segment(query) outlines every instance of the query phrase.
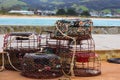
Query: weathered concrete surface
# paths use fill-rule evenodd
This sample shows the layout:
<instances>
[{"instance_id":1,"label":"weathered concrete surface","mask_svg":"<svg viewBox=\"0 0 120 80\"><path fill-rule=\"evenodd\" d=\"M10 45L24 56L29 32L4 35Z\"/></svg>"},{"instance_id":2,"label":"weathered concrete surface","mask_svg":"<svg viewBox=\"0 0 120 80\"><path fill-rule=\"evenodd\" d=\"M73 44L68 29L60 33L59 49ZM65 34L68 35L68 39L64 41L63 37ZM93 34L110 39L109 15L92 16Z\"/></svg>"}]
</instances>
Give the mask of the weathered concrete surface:
<instances>
[{"instance_id":1,"label":"weathered concrete surface","mask_svg":"<svg viewBox=\"0 0 120 80\"><path fill-rule=\"evenodd\" d=\"M70 79L72 80L119 80L120 78L120 64L116 64L110 63L104 61L100 62L102 63L102 68L101 66L102 72L102 74L98 76L90 77L74 77ZM24 77L20 75L20 72L12 71L4 70L6 71L0 72L0 80L70 80L68 78L64 77L64 76L59 78L53 79L32 79Z\"/></svg>"}]
</instances>

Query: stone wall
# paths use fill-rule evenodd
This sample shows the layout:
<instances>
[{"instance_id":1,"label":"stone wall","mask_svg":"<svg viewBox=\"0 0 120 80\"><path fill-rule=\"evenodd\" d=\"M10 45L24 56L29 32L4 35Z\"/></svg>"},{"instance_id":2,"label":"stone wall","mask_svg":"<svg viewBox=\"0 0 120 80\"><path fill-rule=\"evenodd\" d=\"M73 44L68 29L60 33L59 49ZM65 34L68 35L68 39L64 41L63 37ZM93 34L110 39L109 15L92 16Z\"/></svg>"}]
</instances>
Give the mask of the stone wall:
<instances>
[{"instance_id":1,"label":"stone wall","mask_svg":"<svg viewBox=\"0 0 120 80\"><path fill-rule=\"evenodd\" d=\"M47 27L49 26L0 26L0 34L3 34L11 32L33 32L40 33L45 30L53 30L54 27L52 26ZM103 27L94 26L96 27L93 27L92 33L95 34L120 34L120 26L116 27L112 26L114 27L109 27L105 26L107 27L101 26Z\"/></svg>"},{"instance_id":2,"label":"stone wall","mask_svg":"<svg viewBox=\"0 0 120 80\"><path fill-rule=\"evenodd\" d=\"M0 34L3 34L13 32L35 32L40 34L41 32L47 29L50 30L54 28L50 26L51 27L43 26L0 26Z\"/></svg>"},{"instance_id":3,"label":"stone wall","mask_svg":"<svg viewBox=\"0 0 120 80\"><path fill-rule=\"evenodd\" d=\"M120 27L116 27L112 26L114 27L93 27L93 29L92 33L97 34L120 34Z\"/></svg>"}]
</instances>

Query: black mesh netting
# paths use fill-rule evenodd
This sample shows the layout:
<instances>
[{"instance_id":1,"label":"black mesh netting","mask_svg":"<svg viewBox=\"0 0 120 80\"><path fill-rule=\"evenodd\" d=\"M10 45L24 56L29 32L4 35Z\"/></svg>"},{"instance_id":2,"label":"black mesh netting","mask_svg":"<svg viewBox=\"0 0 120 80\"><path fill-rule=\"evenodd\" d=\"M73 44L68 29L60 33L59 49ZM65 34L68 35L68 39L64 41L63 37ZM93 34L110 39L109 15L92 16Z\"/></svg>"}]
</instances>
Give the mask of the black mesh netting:
<instances>
[{"instance_id":1,"label":"black mesh netting","mask_svg":"<svg viewBox=\"0 0 120 80\"><path fill-rule=\"evenodd\" d=\"M22 59L25 54L21 54L16 52L17 53L11 52L9 53L10 61L14 67L20 70L22 69L21 64ZM6 55L6 61L5 68L9 70L15 70L9 63L9 61Z\"/></svg>"},{"instance_id":2,"label":"black mesh netting","mask_svg":"<svg viewBox=\"0 0 120 80\"><path fill-rule=\"evenodd\" d=\"M63 74L61 70L60 58L57 56L53 54L43 54L45 53L41 54L29 53L31 54L26 54L23 59L22 66L23 70L22 68L22 75L27 76L25 77L37 78L41 78L43 79L48 78L46 79L50 78L54 78L62 76Z\"/></svg>"}]
</instances>

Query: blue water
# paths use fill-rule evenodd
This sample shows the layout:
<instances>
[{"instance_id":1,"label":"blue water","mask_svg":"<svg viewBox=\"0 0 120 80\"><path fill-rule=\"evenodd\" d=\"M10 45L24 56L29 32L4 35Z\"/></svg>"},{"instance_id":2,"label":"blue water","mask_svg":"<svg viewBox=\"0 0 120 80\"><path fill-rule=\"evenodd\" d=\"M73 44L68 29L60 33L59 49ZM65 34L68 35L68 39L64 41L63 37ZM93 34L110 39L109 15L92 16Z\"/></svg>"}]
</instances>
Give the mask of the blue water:
<instances>
[{"instance_id":1,"label":"blue water","mask_svg":"<svg viewBox=\"0 0 120 80\"><path fill-rule=\"evenodd\" d=\"M53 26L55 23L57 19L58 21L58 18L50 18L46 19L38 18L16 18L18 19L14 18L0 18L0 25L26 25L39 26Z\"/></svg>"},{"instance_id":2,"label":"blue water","mask_svg":"<svg viewBox=\"0 0 120 80\"><path fill-rule=\"evenodd\" d=\"M91 20L93 21L93 26L116 26L120 27L120 19L95 19Z\"/></svg>"},{"instance_id":3,"label":"blue water","mask_svg":"<svg viewBox=\"0 0 120 80\"><path fill-rule=\"evenodd\" d=\"M57 19L58 20L62 18L0 18L0 25L22 25L37 26L54 26ZM92 19L93 23L93 26L119 26L120 28L120 19Z\"/></svg>"}]
</instances>

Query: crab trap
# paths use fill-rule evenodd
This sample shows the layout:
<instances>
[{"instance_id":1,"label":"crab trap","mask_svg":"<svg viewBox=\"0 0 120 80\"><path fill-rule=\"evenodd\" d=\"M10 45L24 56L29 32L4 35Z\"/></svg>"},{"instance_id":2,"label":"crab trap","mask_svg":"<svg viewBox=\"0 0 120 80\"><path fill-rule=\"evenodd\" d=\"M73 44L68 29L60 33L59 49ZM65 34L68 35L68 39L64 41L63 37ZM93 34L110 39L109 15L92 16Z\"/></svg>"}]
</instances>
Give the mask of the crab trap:
<instances>
[{"instance_id":1,"label":"crab trap","mask_svg":"<svg viewBox=\"0 0 120 80\"><path fill-rule=\"evenodd\" d=\"M56 56L58 55L52 54L46 54L43 52L39 52L41 53L34 53L26 54L23 59L22 66L22 75L28 77L34 78L45 79L47 78L48 79L52 78L61 77L63 74L61 70L60 57Z\"/></svg>"},{"instance_id":2,"label":"crab trap","mask_svg":"<svg viewBox=\"0 0 120 80\"><path fill-rule=\"evenodd\" d=\"M36 33L28 32L15 32L7 34L4 36L4 42L3 47L4 51L8 53L10 58L10 61L14 64L12 65L19 69L21 69L21 62L23 58L23 56L27 53L35 52L40 50L40 48L38 46L40 42L38 35ZM4 66L7 68L5 69L14 69L9 65Z\"/></svg>"},{"instance_id":3,"label":"crab trap","mask_svg":"<svg viewBox=\"0 0 120 80\"><path fill-rule=\"evenodd\" d=\"M46 79L55 78L59 77L63 75L72 76L82 76L87 77L92 76L96 76L101 74L101 65L100 58L95 52L95 43L92 37L92 34L91 34L93 22L89 19L63 19L65 20L60 20L56 21L56 26L55 26L53 31L43 31L47 33L46 34L42 34L39 36L35 33L30 33L24 32L26 33L21 32L13 33L6 34L4 38L4 51L5 51L10 54L9 55L14 67L21 69L21 74L24 76L32 78ZM11 69L11 67L7 65L6 66L7 69Z\"/></svg>"},{"instance_id":4,"label":"crab trap","mask_svg":"<svg viewBox=\"0 0 120 80\"><path fill-rule=\"evenodd\" d=\"M93 22L89 19L66 19L64 20L59 20L56 22L56 26L52 32L48 31L47 31L49 36L46 39L46 46L54 49L55 53L56 54L61 57L62 63L61 62L62 68L62 72L66 75L74 76L72 75L79 76L93 76L100 75L101 73L101 67L100 58L95 52L95 44L91 34Z\"/></svg>"}]
</instances>

